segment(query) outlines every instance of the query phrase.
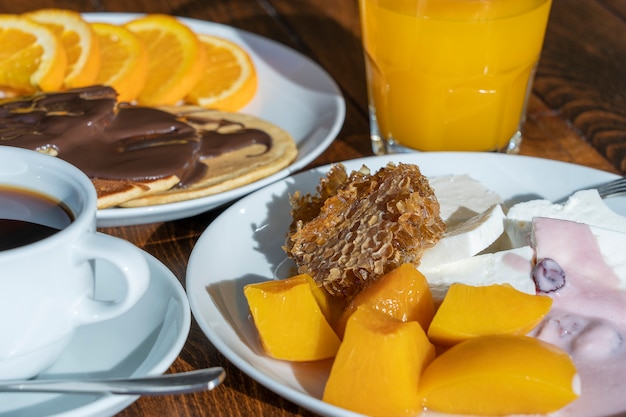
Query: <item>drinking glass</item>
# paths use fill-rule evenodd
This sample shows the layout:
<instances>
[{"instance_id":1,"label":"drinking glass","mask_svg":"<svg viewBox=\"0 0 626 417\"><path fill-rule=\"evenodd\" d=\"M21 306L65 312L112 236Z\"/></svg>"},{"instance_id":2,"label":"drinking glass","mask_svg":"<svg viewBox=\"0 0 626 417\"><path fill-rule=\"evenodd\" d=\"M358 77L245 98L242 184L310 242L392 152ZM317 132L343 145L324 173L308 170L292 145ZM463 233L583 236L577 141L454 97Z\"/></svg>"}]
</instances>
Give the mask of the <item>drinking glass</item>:
<instances>
[{"instance_id":1,"label":"drinking glass","mask_svg":"<svg viewBox=\"0 0 626 417\"><path fill-rule=\"evenodd\" d=\"M374 154L384 154L414 150L423 151L493 151L517 153L521 142L523 124L536 66L540 56L552 0L359 0L368 89L371 137Z\"/></svg>"}]
</instances>

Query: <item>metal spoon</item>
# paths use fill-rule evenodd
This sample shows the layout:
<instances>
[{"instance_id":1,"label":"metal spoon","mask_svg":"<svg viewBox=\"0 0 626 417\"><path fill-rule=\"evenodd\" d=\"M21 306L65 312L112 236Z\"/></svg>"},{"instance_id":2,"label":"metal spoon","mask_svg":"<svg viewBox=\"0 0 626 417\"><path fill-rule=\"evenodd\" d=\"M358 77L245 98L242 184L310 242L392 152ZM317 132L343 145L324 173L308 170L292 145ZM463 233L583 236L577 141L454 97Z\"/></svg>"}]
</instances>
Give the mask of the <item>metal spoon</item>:
<instances>
[{"instance_id":1,"label":"metal spoon","mask_svg":"<svg viewBox=\"0 0 626 417\"><path fill-rule=\"evenodd\" d=\"M220 366L195 371L137 378L69 380L60 379L52 380L38 380L0 381L0 392L28 392L109 394L130 395L160 395L188 393L212 389L219 385L225 378L225 370Z\"/></svg>"}]
</instances>

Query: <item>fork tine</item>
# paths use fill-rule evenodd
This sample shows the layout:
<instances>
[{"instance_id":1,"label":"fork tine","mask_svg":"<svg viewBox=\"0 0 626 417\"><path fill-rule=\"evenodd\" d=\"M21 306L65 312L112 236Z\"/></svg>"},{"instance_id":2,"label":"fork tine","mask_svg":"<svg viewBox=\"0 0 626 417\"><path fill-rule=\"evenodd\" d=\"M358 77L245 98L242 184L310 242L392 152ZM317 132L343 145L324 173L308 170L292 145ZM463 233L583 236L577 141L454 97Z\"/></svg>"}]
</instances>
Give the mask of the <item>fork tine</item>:
<instances>
[{"instance_id":1,"label":"fork tine","mask_svg":"<svg viewBox=\"0 0 626 417\"><path fill-rule=\"evenodd\" d=\"M626 177L622 177L616 180L600 185L597 189L599 194L602 199L626 193Z\"/></svg>"}]
</instances>

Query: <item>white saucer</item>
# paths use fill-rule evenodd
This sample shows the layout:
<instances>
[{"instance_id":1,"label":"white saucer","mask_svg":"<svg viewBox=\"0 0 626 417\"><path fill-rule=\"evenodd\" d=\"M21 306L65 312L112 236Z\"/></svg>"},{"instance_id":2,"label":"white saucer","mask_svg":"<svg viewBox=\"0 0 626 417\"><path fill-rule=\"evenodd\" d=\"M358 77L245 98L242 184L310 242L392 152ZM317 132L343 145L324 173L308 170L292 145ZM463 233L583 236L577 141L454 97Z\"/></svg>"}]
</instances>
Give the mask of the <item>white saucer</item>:
<instances>
[{"instance_id":1,"label":"white saucer","mask_svg":"<svg viewBox=\"0 0 626 417\"><path fill-rule=\"evenodd\" d=\"M107 377L134 377L163 374L178 356L188 336L191 319L190 309L184 289L173 273L155 258L144 252L150 268L151 281L147 291L137 305L121 316L108 321L80 328L63 356L49 369L37 379ZM83 416L113 416L136 400L137 396L94 395L88 394L70 395L54 394L0 393L0 417L31 417L54 416L74 417ZM123 292L123 281L116 269L104 261L96 263L96 296L100 299L114 299L116 294Z\"/></svg>"}]
</instances>

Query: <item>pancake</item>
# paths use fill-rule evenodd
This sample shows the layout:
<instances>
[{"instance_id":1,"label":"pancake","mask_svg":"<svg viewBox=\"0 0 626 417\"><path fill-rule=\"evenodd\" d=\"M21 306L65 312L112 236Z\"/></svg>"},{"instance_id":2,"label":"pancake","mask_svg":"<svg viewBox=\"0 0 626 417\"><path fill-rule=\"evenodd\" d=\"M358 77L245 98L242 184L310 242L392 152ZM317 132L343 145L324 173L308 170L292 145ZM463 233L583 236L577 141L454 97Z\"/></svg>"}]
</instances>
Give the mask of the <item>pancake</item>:
<instances>
[{"instance_id":1,"label":"pancake","mask_svg":"<svg viewBox=\"0 0 626 417\"><path fill-rule=\"evenodd\" d=\"M160 109L117 103L115 90L104 86L92 86L83 88L51 93L43 93L0 100L0 144L30 149L63 159L78 167L92 180L98 195L98 208L123 207L140 207L182 201L227 191L247 184L270 175L289 165L297 156L297 145L287 132L268 122L249 115L214 111L196 106L169 107Z\"/></svg>"}]
</instances>

